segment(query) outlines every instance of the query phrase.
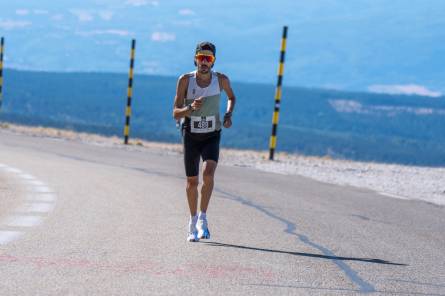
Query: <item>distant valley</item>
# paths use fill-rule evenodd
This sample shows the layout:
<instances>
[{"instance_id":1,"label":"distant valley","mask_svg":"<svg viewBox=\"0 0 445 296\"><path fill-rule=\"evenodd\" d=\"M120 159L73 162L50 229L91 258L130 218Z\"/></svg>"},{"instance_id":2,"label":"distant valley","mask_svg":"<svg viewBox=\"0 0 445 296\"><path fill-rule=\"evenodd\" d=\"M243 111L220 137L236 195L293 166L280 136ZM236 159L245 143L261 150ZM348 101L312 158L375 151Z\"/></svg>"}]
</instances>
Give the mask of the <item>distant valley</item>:
<instances>
[{"instance_id":1,"label":"distant valley","mask_svg":"<svg viewBox=\"0 0 445 296\"><path fill-rule=\"evenodd\" d=\"M435 166L445 166L445 98L359 93L292 87L284 87L280 116L277 150L312 155L359 160ZM101 73L60 73L20 71L7 69L4 74L4 102L0 120L30 125L41 125L111 135L122 136L126 99L127 78L125 74ZM172 116L172 108L176 85L176 77L140 75L135 77L130 136L156 141L180 142L180 135ZM268 150L275 90L273 85L233 82L233 87L238 99L232 129L223 131L222 145L228 147Z\"/></svg>"}]
</instances>

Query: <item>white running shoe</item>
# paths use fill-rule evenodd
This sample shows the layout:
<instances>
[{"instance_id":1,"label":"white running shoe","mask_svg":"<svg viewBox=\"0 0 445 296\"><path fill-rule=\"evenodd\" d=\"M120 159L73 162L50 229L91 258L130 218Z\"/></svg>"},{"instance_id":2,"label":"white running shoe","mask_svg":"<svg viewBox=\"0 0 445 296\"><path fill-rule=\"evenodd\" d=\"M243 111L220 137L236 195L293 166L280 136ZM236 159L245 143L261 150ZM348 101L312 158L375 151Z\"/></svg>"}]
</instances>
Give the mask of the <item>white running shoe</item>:
<instances>
[{"instance_id":1,"label":"white running shoe","mask_svg":"<svg viewBox=\"0 0 445 296\"><path fill-rule=\"evenodd\" d=\"M197 220L193 221L192 218L189 223L189 230L187 238L188 243L189 242L197 242L199 241L198 232L196 228L196 226L195 221Z\"/></svg>"},{"instance_id":2,"label":"white running shoe","mask_svg":"<svg viewBox=\"0 0 445 296\"><path fill-rule=\"evenodd\" d=\"M198 242L199 240L197 231L195 231L190 233L189 232L187 239L188 242Z\"/></svg>"},{"instance_id":3,"label":"white running shoe","mask_svg":"<svg viewBox=\"0 0 445 296\"><path fill-rule=\"evenodd\" d=\"M199 217L197 222L196 227L198 231L198 235L197 233L199 239L210 239L210 233L208 227L207 219L206 218L202 219L203 218Z\"/></svg>"}]
</instances>

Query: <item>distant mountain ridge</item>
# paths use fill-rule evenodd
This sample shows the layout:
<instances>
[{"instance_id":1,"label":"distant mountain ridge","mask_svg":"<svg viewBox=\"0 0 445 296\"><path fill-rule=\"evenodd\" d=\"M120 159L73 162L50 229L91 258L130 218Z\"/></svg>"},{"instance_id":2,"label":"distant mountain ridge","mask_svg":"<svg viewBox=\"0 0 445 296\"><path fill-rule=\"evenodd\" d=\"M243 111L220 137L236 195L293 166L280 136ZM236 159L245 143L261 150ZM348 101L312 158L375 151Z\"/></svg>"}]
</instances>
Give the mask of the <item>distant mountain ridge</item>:
<instances>
[{"instance_id":1,"label":"distant mountain ridge","mask_svg":"<svg viewBox=\"0 0 445 296\"><path fill-rule=\"evenodd\" d=\"M280 115L277 150L298 153L360 160L436 166L445 164L445 97L436 98L413 96L397 96L292 87L284 87ZM32 125L43 125L104 134L122 136L126 99L127 75L108 73L61 73L20 71L7 69L4 74L4 100L3 109L0 113L0 120ZM172 116L172 109L177 77L136 75L134 79L134 92L130 136L156 141L180 142L180 135ZM238 100L234 117L234 128L223 131L222 145L230 147L268 150L275 87L272 85L232 82ZM221 109L226 108L224 100Z\"/></svg>"}]
</instances>

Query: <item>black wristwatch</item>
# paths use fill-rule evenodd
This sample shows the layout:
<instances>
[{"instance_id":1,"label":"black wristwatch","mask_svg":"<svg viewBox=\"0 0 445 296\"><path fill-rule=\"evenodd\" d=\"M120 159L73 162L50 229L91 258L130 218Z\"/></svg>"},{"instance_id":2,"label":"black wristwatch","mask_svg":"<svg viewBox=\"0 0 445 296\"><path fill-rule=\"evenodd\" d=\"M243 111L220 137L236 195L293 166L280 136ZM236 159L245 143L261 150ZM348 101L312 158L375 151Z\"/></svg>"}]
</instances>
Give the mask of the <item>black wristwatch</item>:
<instances>
[{"instance_id":1,"label":"black wristwatch","mask_svg":"<svg viewBox=\"0 0 445 296\"><path fill-rule=\"evenodd\" d=\"M232 112L227 112L224 114L224 118L228 118L232 116Z\"/></svg>"},{"instance_id":2,"label":"black wristwatch","mask_svg":"<svg viewBox=\"0 0 445 296\"><path fill-rule=\"evenodd\" d=\"M186 106L187 110L188 111L193 110L192 104L189 104Z\"/></svg>"}]
</instances>

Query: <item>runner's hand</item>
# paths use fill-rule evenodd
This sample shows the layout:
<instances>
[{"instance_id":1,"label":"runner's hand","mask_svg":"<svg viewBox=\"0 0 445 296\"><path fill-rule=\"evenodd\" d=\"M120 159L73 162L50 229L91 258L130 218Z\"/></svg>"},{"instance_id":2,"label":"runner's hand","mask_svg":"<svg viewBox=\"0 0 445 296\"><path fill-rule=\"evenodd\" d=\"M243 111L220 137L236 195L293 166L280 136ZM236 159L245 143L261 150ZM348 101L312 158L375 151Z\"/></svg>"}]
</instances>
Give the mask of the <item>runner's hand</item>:
<instances>
[{"instance_id":1,"label":"runner's hand","mask_svg":"<svg viewBox=\"0 0 445 296\"><path fill-rule=\"evenodd\" d=\"M231 113L226 113L224 116L223 126L226 128L230 128L232 126Z\"/></svg>"},{"instance_id":2,"label":"runner's hand","mask_svg":"<svg viewBox=\"0 0 445 296\"><path fill-rule=\"evenodd\" d=\"M198 98L193 101L191 105L192 105L193 110L199 110L202 106L204 100L204 96L203 98L202 96Z\"/></svg>"}]
</instances>

